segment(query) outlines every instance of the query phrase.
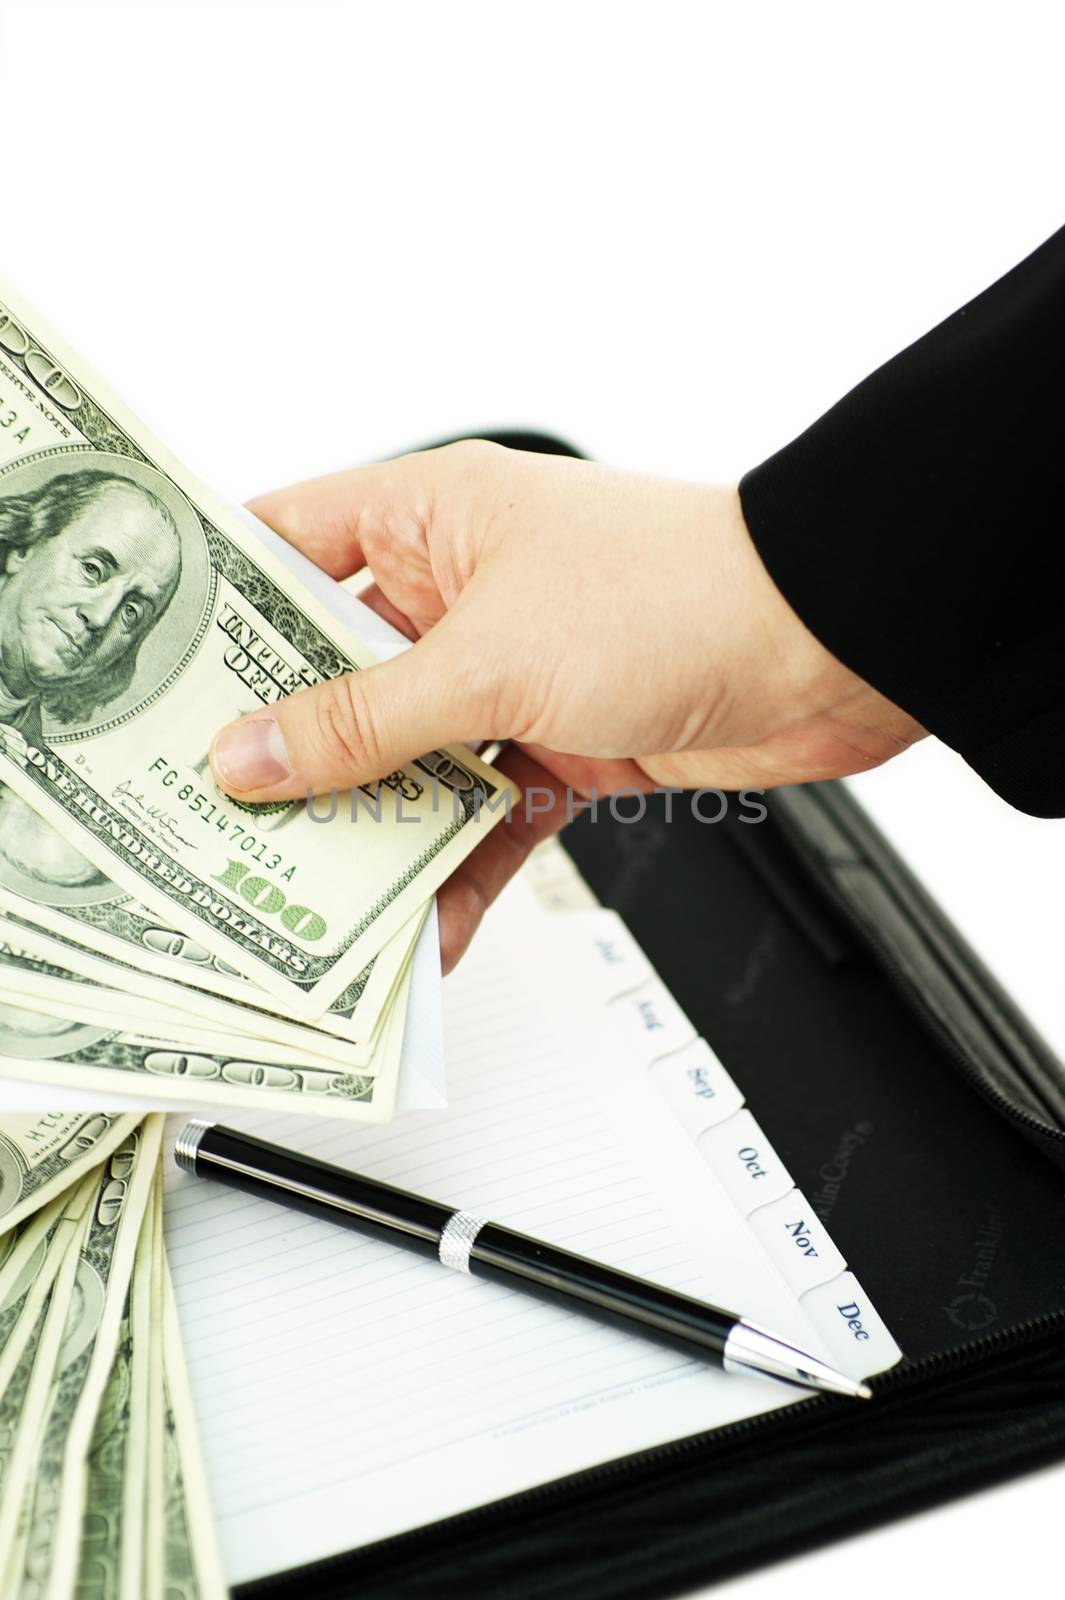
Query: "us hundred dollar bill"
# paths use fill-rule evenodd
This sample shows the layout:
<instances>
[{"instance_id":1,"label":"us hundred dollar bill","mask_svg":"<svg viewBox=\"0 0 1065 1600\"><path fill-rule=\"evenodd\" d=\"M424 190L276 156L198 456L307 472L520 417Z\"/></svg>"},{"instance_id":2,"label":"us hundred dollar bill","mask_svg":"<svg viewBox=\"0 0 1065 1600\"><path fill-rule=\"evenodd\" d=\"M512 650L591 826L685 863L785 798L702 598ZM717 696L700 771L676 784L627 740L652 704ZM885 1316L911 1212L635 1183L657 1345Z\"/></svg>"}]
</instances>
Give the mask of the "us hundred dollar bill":
<instances>
[{"instance_id":1,"label":"us hundred dollar bill","mask_svg":"<svg viewBox=\"0 0 1065 1600\"><path fill-rule=\"evenodd\" d=\"M326 1032L340 1040L345 1051L363 1048L371 1041L424 920L424 912L418 913L347 986L317 1023L295 1022L285 1015L284 1002L266 993L201 943L165 925L96 868L75 846L11 789L0 783L0 912L20 926L30 925L68 946L68 963L92 974L102 959L112 963L114 979L139 994L156 995L203 1016L224 1016L228 1003L259 1019L244 1031L280 1040ZM97 958L89 968L83 962L90 955Z\"/></svg>"},{"instance_id":2,"label":"us hundred dollar bill","mask_svg":"<svg viewBox=\"0 0 1065 1600\"><path fill-rule=\"evenodd\" d=\"M102 873L172 925L281 999L292 1014L319 1017L463 859L505 810L509 785L465 749L430 751L364 792L341 797L331 822L315 822L303 802L244 808L216 790L206 757L212 735L223 723L305 687L372 665L370 654L338 624L239 516L202 487L12 291L0 287L0 778L43 815Z\"/></svg>"},{"instance_id":3,"label":"us hundred dollar bill","mask_svg":"<svg viewBox=\"0 0 1065 1600\"><path fill-rule=\"evenodd\" d=\"M279 1017L248 1003L229 1000L194 987L137 970L132 965L101 954L19 916L0 910L0 968L8 968L10 955L25 956L63 973L69 981L81 980L86 994L99 994L102 1004L111 1005L111 1016L131 1014L180 1018L185 1025L261 1039L299 1051L301 1056L323 1057L352 1066L365 1066L371 1056L388 1008L382 1003L375 1028L366 1031L364 1043L347 1042L314 1022ZM392 1000L400 978L413 957L413 941L396 967L386 998ZM378 959L378 963L390 959L394 939ZM256 995L262 993L241 980ZM8 986L1 971L0 983Z\"/></svg>"},{"instance_id":4,"label":"us hundred dollar bill","mask_svg":"<svg viewBox=\"0 0 1065 1600\"><path fill-rule=\"evenodd\" d=\"M151 1298L153 1334L149 1354L148 1421L148 1468L145 1481L143 1546L144 1552L143 1575L144 1600L164 1600L167 1571L165 1554L166 1502L164 1479L165 1473L165 1434L166 1387L163 1344L158 1332L163 1328L165 1245L163 1225L163 1185L161 1172L157 1172L152 1221L153 1232Z\"/></svg>"},{"instance_id":5,"label":"us hundred dollar bill","mask_svg":"<svg viewBox=\"0 0 1065 1600\"><path fill-rule=\"evenodd\" d=\"M85 1511L78 1554L76 1600L138 1600L143 1593L143 1541L146 1486L149 1469L149 1371L152 1339L159 1336L152 1326L152 1282L155 1206L159 1175L157 1167L150 1204L143 1219L112 1368L98 1410L86 1463Z\"/></svg>"},{"instance_id":6,"label":"us hundred dollar bill","mask_svg":"<svg viewBox=\"0 0 1065 1600\"><path fill-rule=\"evenodd\" d=\"M3 1490L6 1462L12 1441L11 1419L18 1414L24 1382L37 1352L33 1338L66 1250L85 1213L97 1180L93 1172L31 1217L18 1232L16 1242L0 1273L0 1494Z\"/></svg>"},{"instance_id":7,"label":"us hundred dollar bill","mask_svg":"<svg viewBox=\"0 0 1065 1600\"><path fill-rule=\"evenodd\" d=\"M0 1117L0 1231L12 1229L75 1183L119 1146L139 1123L138 1114L53 1112Z\"/></svg>"},{"instance_id":8,"label":"us hundred dollar bill","mask_svg":"<svg viewBox=\"0 0 1065 1600\"><path fill-rule=\"evenodd\" d=\"M185 1363L176 1306L164 1250L163 1257L163 1320L162 1329L164 1393L163 1416L163 1481L165 1594L168 1600L225 1600L228 1590L225 1584Z\"/></svg>"},{"instance_id":9,"label":"us hundred dollar bill","mask_svg":"<svg viewBox=\"0 0 1065 1600\"><path fill-rule=\"evenodd\" d=\"M346 1071L338 1062L300 1065L271 1058L249 1040L249 1053L217 1045L200 1049L115 1025L113 1021L56 1003L41 1011L11 1001L0 990L0 1074L21 1080L65 1085L75 1091L98 1091L206 1104L324 1114L362 1121L387 1121L395 1106L411 977L408 970L384 1026L369 1071ZM47 1163L42 1156L31 1170L22 1173L14 1146L5 1172L5 1134L0 1130L0 1229L6 1225L5 1206L11 1205L13 1221L35 1207L34 1189L48 1180L62 1187L64 1151L77 1156L100 1124L98 1118L65 1113L62 1121L80 1126ZM8 1118L7 1123L48 1120Z\"/></svg>"},{"instance_id":10,"label":"us hundred dollar bill","mask_svg":"<svg viewBox=\"0 0 1065 1600\"><path fill-rule=\"evenodd\" d=\"M5 1010L29 1008L55 1019L104 1020L113 1028L118 1018L126 1029L194 1049L220 1049L270 1063L348 1071L355 1067L370 1074L376 1070L373 1049L346 1052L351 1058L345 1065L342 1046L328 1035L321 1036L328 1050L309 1049L300 1041L290 1044L257 1037L217 1023L196 1018L191 1013L105 986L99 981L40 957L31 950L8 944L2 935L8 931L0 915L0 1055L3 1051L7 1026Z\"/></svg>"},{"instance_id":11,"label":"us hundred dollar bill","mask_svg":"<svg viewBox=\"0 0 1065 1600\"><path fill-rule=\"evenodd\" d=\"M6 1597L15 1593L15 1573L24 1559L35 1464L43 1427L49 1392L75 1288L81 1246L89 1222L86 1212L70 1231L61 1228L52 1236L44 1259L24 1303L13 1333L17 1352L0 1393L0 1590Z\"/></svg>"},{"instance_id":12,"label":"us hundred dollar bill","mask_svg":"<svg viewBox=\"0 0 1065 1600\"><path fill-rule=\"evenodd\" d=\"M61 1343L51 1377L21 1543L9 1567L6 1593L21 1600L39 1600L42 1595L68 1595L73 1588L82 1529L86 1485L85 1464L96 1420L117 1349L139 1236L150 1199L162 1132L162 1116L147 1117L104 1165L81 1247Z\"/></svg>"}]
</instances>

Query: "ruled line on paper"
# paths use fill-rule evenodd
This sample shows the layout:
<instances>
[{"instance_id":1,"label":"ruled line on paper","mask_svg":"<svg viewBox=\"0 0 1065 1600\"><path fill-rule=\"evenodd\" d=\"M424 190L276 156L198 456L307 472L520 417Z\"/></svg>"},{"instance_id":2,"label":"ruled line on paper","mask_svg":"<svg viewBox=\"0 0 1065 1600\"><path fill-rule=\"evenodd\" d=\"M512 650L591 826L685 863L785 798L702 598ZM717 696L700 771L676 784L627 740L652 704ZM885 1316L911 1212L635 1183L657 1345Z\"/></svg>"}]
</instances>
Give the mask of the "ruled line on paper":
<instances>
[{"instance_id":1,"label":"ruled line on paper","mask_svg":"<svg viewBox=\"0 0 1065 1600\"><path fill-rule=\"evenodd\" d=\"M211 1491L231 1583L389 1533L401 1516L411 1525L676 1434L775 1403L697 1361L506 1288L448 1273L431 1261L244 1194L168 1172L167 1238ZM651 1178L617 1132L608 1082L593 1082L546 1019L551 951L533 952L527 925L499 906L444 992L450 1104L445 1112L418 1112L384 1128L261 1114L228 1119L256 1134L485 1215L687 1292L703 1275ZM769 1308L781 1290L752 1246L749 1270Z\"/></svg>"},{"instance_id":2,"label":"ruled line on paper","mask_svg":"<svg viewBox=\"0 0 1065 1600\"><path fill-rule=\"evenodd\" d=\"M630 1390L631 1384L623 1380L600 1388L588 1388L582 1398L591 1405L610 1397L622 1397ZM683 1378L690 1373L691 1363L680 1361L662 1370L653 1380L656 1386ZM542 1418L542 1410L537 1408L512 1419L509 1426L512 1436ZM248 1507L249 1512L273 1511L278 1505L286 1503L288 1495L281 1495L276 1498L258 1502ZM387 1463L389 1468L420 1460L421 1452L416 1450L397 1456ZM317 1485L320 1490L336 1485L345 1485L352 1480L346 1472L337 1479ZM452 1446L478 1437L480 1430L473 1430L448 1441ZM381 1471L380 1463L374 1470Z\"/></svg>"}]
</instances>

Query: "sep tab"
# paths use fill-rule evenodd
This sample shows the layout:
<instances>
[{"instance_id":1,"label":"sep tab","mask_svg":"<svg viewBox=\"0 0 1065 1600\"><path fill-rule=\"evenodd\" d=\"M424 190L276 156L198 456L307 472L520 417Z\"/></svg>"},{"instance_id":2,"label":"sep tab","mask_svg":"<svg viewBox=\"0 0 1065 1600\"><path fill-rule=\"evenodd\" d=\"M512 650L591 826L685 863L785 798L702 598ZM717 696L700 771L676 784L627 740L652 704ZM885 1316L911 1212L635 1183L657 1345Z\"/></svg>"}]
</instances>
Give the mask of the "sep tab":
<instances>
[{"instance_id":1,"label":"sep tab","mask_svg":"<svg viewBox=\"0 0 1065 1600\"><path fill-rule=\"evenodd\" d=\"M743 1105L743 1095L708 1044L703 1039L697 1039L680 1050L653 1063L650 1069L653 1080L674 1113L693 1139L734 1115Z\"/></svg>"},{"instance_id":2,"label":"sep tab","mask_svg":"<svg viewBox=\"0 0 1065 1600\"><path fill-rule=\"evenodd\" d=\"M779 1199L793 1189L793 1181L782 1160L765 1136L752 1114L746 1110L741 1110L726 1121L704 1133L698 1141L699 1151L744 1216L750 1216L757 1208Z\"/></svg>"},{"instance_id":3,"label":"sep tab","mask_svg":"<svg viewBox=\"0 0 1065 1600\"><path fill-rule=\"evenodd\" d=\"M765 1246L772 1260L796 1294L800 1295L838 1276L845 1270L846 1262L804 1195L797 1189L792 1189L789 1194L754 1213L750 1219L750 1226Z\"/></svg>"},{"instance_id":4,"label":"sep tab","mask_svg":"<svg viewBox=\"0 0 1065 1600\"><path fill-rule=\"evenodd\" d=\"M837 1365L850 1376L863 1378L885 1370L900 1361L902 1353L852 1272L845 1273L808 1292L802 1299L802 1307L827 1343Z\"/></svg>"}]
</instances>

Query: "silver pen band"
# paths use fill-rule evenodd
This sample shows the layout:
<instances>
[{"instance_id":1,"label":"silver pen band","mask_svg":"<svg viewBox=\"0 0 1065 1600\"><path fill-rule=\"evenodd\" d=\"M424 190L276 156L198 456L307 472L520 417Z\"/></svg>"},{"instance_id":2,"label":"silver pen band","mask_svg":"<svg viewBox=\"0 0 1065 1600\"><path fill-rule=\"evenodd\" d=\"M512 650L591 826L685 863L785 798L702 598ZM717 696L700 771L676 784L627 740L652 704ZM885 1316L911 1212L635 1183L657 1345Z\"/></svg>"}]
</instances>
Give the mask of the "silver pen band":
<instances>
[{"instance_id":1,"label":"silver pen band","mask_svg":"<svg viewBox=\"0 0 1065 1600\"><path fill-rule=\"evenodd\" d=\"M471 1252L477 1236L488 1220L473 1213L460 1210L452 1214L441 1232L438 1249L439 1259L443 1265L464 1273L469 1273Z\"/></svg>"},{"instance_id":2,"label":"silver pen band","mask_svg":"<svg viewBox=\"0 0 1065 1600\"><path fill-rule=\"evenodd\" d=\"M203 1120L189 1120L175 1141L174 1152L176 1163L183 1169L191 1173L196 1174L196 1157L200 1142L212 1124Z\"/></svg>"}]
</instances>

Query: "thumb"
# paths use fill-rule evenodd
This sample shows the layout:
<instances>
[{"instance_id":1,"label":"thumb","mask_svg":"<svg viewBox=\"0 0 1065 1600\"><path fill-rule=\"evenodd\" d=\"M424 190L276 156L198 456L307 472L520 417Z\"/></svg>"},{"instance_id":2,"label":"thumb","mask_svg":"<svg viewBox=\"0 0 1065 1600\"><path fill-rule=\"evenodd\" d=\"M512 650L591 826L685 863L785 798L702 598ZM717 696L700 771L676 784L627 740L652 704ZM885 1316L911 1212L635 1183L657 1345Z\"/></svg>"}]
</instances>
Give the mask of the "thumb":
<instances>
[{"instance_id":1,"label":"thumb","mask_svg":"<svg viewBox=\"0 0 1065 1600\"><path fill-rule=\"evenodd\" d=\"M224 727L211 743L210 760L219 788L250 802L300 798L334 789L344 790L388 775L411 758L444 744L494 735L484 724L490 715L488 695L469 668L469 654L447 616L422 639L391 661L310 687Z\"/></svg>"}]
</instances>

